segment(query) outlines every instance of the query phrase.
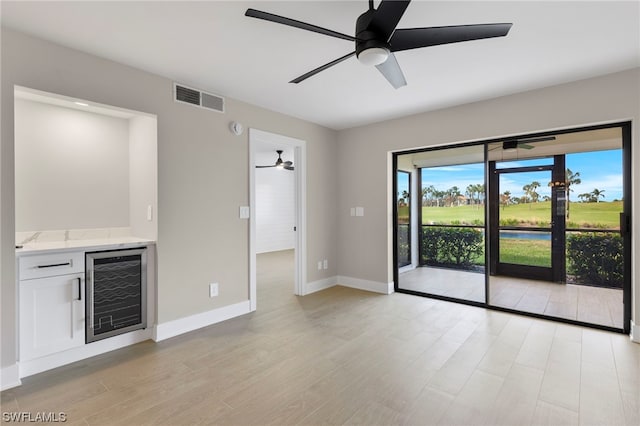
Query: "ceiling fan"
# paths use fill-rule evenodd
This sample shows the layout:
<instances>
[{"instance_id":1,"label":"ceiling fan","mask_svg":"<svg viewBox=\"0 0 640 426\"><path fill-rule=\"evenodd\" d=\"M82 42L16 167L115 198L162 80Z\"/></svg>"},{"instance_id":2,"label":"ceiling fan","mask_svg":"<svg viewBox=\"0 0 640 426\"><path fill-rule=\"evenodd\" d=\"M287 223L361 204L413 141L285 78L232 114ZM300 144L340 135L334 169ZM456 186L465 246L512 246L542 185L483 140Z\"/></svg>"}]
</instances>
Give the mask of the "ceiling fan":
<instances>
[{"instance_id":1,"label":"ceiling fan","mask_svg":"<svg viewBox=\"0 0 640 426\"><path fill-rule=\"evenodd\" d=\"M534 145L529 145L529 143L548 141L554 140L557 138L554 136L545 136L543 137L539 137L520 139L510 139L503 141L502 145L502 149L511 151L516 149L521 148L529 150L534 148ZM495 147L491 150L496 149Z\"/></svg>"},{"instance_id":2,"label":"ceiling fan","mask_svg":"<svg viewBox=\"0 0 640 426\"><path fill-rule=\"evenodd\" d=\"M425 47L473 40L506 36L512 25L511 23L497 23L417 28L395 29L411 0L382 0L376 10L373 0L369 0L369 9L357 18L355 37L296 20L249 8L246 12L245 16L261 19L354 42L356 50L308 72L290 81L290 83L298 83L355 55L360 62L366 65L374 65L395 89L406 85L406 80L394 54L396 52Z\"/></svg>"},{"instance_id":3,"label":"ceiling fan","mask_svg":"<svg viewBox=\"0 0 640 426\"><path fill-rule=\"evenodd\" d=\"M272 165L261 166L257 165L254 167L259 168L271 168L275 167L279 169L281 169L293 171L294 169L293 163L290 161L283 161L281 157L281 156L283 152L282 150L277 150L278 157L275 163Z\"/></svg>"}]
</instances>

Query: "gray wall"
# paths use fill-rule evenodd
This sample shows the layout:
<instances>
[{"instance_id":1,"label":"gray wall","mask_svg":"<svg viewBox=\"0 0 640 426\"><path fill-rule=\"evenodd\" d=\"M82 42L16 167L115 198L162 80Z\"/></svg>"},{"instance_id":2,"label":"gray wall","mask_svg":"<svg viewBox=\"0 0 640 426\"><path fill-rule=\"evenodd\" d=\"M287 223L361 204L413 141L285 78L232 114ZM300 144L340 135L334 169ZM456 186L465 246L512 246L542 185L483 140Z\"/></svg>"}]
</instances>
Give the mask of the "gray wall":
<instances>
[{"instance_id":1,"label":"gray wall","mask_svg":"<svg viewBox=\"0 0 640 426\"><path fill-rule=\"evenodd\" d=\"M153 240L157 240L157 159L157 118L147 116L133 116L129 121L129 225L133 236L141 237ZM151 220L147 220L147 207L151 205Z\"/></svg>"},{"instance_id":2,"label":"gray wall","mask_svg":"<svg viewBox=\"0 0 640 426\"><path fill-rule=\"evenodd\" d=\"M161 323L248 300L248 221L238 219L238 206L248 205L248 135L234 136L228 129L228 123L234 119L245 126L293 137L307 141L308 164L307 171L308 217L308 259L329 258L330 269L318 271L311 260L308 265L308 281L314 281L336 275L337 181L334 165L336 161L336 131L227 98L226 113L222 114L172 102L172 80L63 47L3 28L1 36L2 87L1 206L1 300L2 367L12 365L16 358L15 308L14 199L14 111L13 86L17 85L157 115L158 119L158 319ZM208 282L220 282L220 296L208 299ZM215 87L203 88L207 91L216 92Z\"/></svg>"},{"instance_id":3,"label":"gray wall","mask_svg":"<svg viewBox=\"0 0 640 426\"><path fill-rule=\"evenodd\" d=\"M29 231L129 227L129 123L127 119L112 117L18 98L15 103L15 145L16 231Z\"/></svg>"},{"instance_id":4,"label":"gray wall","mask_svg":"<svg viewBox=\"0 0 640 426\"><path fill-rule=\"evenodd\" d=\"M338 134L338 159L340 188L338 209L340 242L338 259L340 275L387 283L393 280L392 260L390 255L392 210L391 193L391 151L485 139L552 129L568 128L613 121L634 120L632 148L634 193L638 194L640 183L640 145L637 127L640 116L640 68L623 72L461 106L407 117L343 131ZM635 255L632 275L635 297L634 318L636 325L640 320L640 271L637 250L640 245L640 232L635 231L632 248ZM366 215L358 221L349 216L349 207L354 205L364 206ZM640 225L640 196L633 200L633 222Z\"/></svg>"}]
</instances>

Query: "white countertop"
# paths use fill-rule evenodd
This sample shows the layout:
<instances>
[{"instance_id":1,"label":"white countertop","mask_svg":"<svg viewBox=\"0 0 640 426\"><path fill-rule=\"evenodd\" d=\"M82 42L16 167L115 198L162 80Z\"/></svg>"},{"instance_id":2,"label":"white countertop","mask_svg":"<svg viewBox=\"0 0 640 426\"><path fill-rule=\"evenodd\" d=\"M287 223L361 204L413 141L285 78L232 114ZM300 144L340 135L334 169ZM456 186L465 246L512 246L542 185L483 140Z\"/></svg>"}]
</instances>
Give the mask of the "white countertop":
<instances>
[{"instance_id":1,"label":"white countertop","mask_svg":"<svg viewBox=\"0 0 640 426\"><path fill-rule=\"evenodd\" d=\"M137 237L129 236L88 239L79 239L55 241L31 242L24 244L22 248L16 248L16 256L47 253L58 251L89 251L119 249L155 244L155 241Z\"/></svg>"}]
</instances>

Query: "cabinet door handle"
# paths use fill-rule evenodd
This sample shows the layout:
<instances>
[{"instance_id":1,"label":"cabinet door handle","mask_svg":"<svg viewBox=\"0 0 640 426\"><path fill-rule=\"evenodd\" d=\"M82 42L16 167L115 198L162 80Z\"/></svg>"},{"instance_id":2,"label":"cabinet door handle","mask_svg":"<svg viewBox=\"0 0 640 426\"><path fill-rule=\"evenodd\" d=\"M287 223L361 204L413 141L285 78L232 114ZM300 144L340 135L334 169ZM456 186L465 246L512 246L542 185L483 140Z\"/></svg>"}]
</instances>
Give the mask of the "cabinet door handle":
<instances>
[{"instance_id":1,"label":"cabinet door handle","mask_svg":"<svg viewBox=\"0 0 640 426\"><path fill-rule=\"evenodd\" d=\"M76 300L81 301L82 299L82 290L81 281L82 281L81 277L79 277L77 278L78 282L78 299Z\"/></svg>"},{"instance_id":2,"label":"cabinet door handle","mask_svg":"<svg viewBox=\"0 0 640 426\"><path fill-rule=\"evenodd\" d=\"M71 266L71 261L64 263L53 264L43 265L37 265L36 268L47 268L63 266Z\"/></svg>"}]
</instances>

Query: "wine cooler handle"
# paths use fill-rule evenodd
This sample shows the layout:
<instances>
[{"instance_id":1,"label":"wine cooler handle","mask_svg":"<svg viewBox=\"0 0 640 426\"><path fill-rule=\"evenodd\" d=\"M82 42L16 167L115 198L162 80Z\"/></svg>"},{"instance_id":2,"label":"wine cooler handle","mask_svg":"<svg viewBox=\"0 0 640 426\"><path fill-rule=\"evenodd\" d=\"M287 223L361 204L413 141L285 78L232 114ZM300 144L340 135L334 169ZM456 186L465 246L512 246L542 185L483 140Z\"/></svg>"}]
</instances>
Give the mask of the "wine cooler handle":
<instances>
[{"instance_id":1,"label":"wine cooler handle","mask_svg":"<svg viewBox=\"0 0 640 426\"><path fill-rule=\"evenodd\" d=\"M94 302L93 298L94 288L94 272L93 268L90 268L89 282L87 286L88 292L88 312L91 330L95 329L94 324Z\"/></svg>"}]
</instances>

